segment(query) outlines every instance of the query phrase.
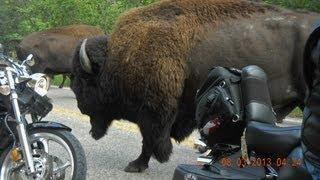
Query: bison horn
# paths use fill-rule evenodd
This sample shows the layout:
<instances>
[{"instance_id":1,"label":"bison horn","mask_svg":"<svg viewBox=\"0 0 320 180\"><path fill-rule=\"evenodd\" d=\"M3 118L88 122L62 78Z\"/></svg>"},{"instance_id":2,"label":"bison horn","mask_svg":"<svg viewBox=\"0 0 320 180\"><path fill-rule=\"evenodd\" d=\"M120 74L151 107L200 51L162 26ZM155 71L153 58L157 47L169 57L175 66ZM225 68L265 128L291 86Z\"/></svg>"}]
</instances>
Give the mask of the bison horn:
<instances>
[{"instance_id":1,"label":"bison horn","mask_svg":"<svg viewBox=\"0 0 320 180\"><path fill-rule=\"evenodd\" d=\"M91 63L87 55L85 48L87 40L88 39L84 39L84 40L81 45L79 54L80 56L80 63L84 71L88 73L92 73L92 70Z\"/></svg>"}]
</instances>

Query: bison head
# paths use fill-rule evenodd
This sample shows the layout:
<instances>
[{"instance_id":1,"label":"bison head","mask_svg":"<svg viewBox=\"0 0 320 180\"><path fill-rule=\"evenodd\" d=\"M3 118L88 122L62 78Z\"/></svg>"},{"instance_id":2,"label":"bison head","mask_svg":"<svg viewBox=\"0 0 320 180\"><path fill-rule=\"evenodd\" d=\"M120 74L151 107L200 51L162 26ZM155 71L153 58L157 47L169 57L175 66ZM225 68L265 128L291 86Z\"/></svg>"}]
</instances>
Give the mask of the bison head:
<instances>
[{"instance_id":1,"label":"bison head","mask_svg":"<svg viewBox=\"0 0 320 180\"><path fill-rule=\"evenodd\" d=\"M105 94L104 88L101 87L100 78L104 64L107 59L107 47L108 37L104 36L100 36L102 37L97 37L83 40L77 47L74 53L72 74L71 77L71 88L74 92L76 96L79 108L83 114L90 116L90 122L92 126L91 132L92 138L98 139L102 137L105 133L107 128L115 117L111 108L109 112L105 110L109 108L107 104L103 101Z\"/></svg>"}]
</instances>

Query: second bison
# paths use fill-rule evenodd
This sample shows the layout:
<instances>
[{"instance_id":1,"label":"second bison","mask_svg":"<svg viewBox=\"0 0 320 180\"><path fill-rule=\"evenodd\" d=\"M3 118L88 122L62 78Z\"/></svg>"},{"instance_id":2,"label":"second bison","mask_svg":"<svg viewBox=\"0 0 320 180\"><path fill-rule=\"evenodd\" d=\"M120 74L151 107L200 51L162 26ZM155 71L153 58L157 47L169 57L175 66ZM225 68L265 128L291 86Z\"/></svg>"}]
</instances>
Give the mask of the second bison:
<instances>
[{"instance_id":1,"label":"second bison","mask_svg":"<svg viewBox=\"0 0 320 180\"><path fill-rule=\"evenodd\" d=\"M100 35L104 35L104 32L98 27L86 25L70 25L68 26L58 27L32 33L24 37L17 47L17 53L18 59L22 60L26 58L29 54L33 54L35 61L35 65L30 68L33 73L45 73L50 76L58 74L64 74L64 79L60 86L62 87L66 77L65 75L71 73L72 63L72 56L76 46L80 40Z\"/></svg>"},{"instance_id":2,"label":"second bison","mask_svg":"<svg viewBox=\"0 0 320 180\"><path fill-rule=\"evenodd\" d=\"M72 80L71 87L75 94L78 102L78 106L82 113L89 115L92 128L90 132L93 138L98 139L104 136L113 119L126 119L139 125L143 140L142 151L137 159L129 163L125 170L129 172L140 172L146 169L151 156L155 157L161 163L167 161L172 151L171 137L180 142L191 133L195 126L194 117L194 97L197 89L206 78L208 70L215 66L231 66L240 68L252 64L262 67L268 73L272 101L279 118L284 118L295 106L303 104L305 85L302 71L303 51L305 42L318 15L311 13L300 13L281 9L267 5L239 0L165 0L146 7L134 9L124 14L120 19L110 39L106 37L101 37L84 40L76 49L73 64Z\"/></svg>"}]
</instances>

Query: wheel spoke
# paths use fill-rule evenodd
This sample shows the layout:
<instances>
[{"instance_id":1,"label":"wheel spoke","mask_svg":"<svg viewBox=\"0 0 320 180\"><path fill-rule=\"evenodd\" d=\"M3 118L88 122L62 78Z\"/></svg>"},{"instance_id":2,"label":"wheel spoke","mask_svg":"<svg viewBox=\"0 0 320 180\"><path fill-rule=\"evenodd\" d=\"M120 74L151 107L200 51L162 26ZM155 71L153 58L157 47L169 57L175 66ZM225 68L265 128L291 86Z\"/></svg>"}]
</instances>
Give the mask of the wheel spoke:
<instances>
[{"instance_id":1,"label":"wheel spoke","mask_svg":"<svg viewBox=\"0 0 320 180\"><path fill-rule=\"evenodd\" d=\"M66 141L54 133L42 132L40 132L33 134L30 139L34 142L37 142L38 146L39 147L34 149L40 149L39 153L41 157L44 157L52 159L48 161L51 165L50 170L52 174L52 178L55 179L65 179L65 176L72 177L73 177L74 169L75 167L73 158L73 154L69 146ZM69 158L68 158L64 156L68 155ZM63 147L64 151L61 151ZM68 151L66 155L65 151ZM48 156L50 157L45 157Z\"/></svg>"},{"instance_id":2,"label":"wheel spoke","mask_svg":"<svg viewBox=\"0 0 320 180\"><path fill-rule=\"evenodd\" d=\"M43 145L44 151L47 153L49 153L49 139L41 138L40 140Z\"/></svg>"},{"instance_id":3,"label":"wheel spoke","mask_svg":"<svg viewBox=\"0 0 320 180\"><path fill-rule=\"evenodd\" d=\"M55 174L59 173L63 171L72 165L71 164L69 161L66 161L66 163L58 167L54 168L53 173L54 174Z\"/></svg>"}]
</instances>

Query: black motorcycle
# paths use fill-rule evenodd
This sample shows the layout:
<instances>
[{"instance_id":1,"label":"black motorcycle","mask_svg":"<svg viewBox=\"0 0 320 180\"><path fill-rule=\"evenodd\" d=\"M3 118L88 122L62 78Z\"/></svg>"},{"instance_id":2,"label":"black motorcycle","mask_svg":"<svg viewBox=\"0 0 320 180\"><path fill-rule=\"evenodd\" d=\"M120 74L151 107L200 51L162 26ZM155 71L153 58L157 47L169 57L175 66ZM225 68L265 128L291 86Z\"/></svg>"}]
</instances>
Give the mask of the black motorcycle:
<instances>
[{"instance_id":1,"label":"black motorcycle","mask_svg":"<svg viewBox=\"0 0 320 180\"><path fill-rule=\"evenodd\" d=\"M52 109L52 105L46 91L47 81L43 74L29 74L28 67L34 65L33 55L29 55L21 64L7 56L0 50L0 150L1 154L0 159L1 166L0 175L0 180L41 179L75 179L73 180L85 179L86 173L86 160L84 151L80 143L71 133L71 129L65 125L55 122L41 121Z\"/></svg>"},{"instance_id":2,"label":"black motorcycle","mask_svg":"<svg viewBox=\"0 0 320 180\"><path fill-rule=\"evenodd\" d=\"M303 122L303 126L283 127L279 127L275 125L276 120L275 113L273 112L268 90L267 77L264 71L260 68L256 66L247 66L240 71L234 69L218 67L212 70L209 75L208 80L198 92L196 100L197 105L196 114L196 118L201 136L206 146L207 154L198 158L198 162L202 163L202 165L180 165L176 168L173 179L193 179L191 180L215 179L320 179L320 157L317 150L313 150L319 146L315 142L315 136L320 133L314 132L314 128L319 127L320 121L320 116L313 113L309 108L305 107Z\"/></svg>"}]
</instances>

